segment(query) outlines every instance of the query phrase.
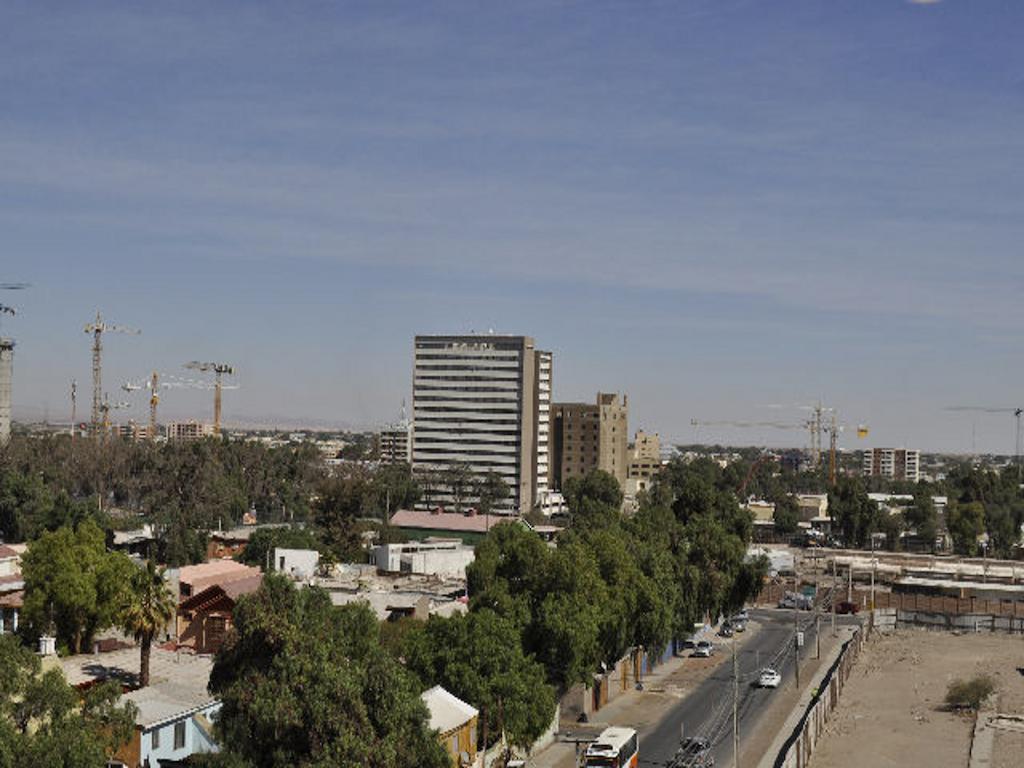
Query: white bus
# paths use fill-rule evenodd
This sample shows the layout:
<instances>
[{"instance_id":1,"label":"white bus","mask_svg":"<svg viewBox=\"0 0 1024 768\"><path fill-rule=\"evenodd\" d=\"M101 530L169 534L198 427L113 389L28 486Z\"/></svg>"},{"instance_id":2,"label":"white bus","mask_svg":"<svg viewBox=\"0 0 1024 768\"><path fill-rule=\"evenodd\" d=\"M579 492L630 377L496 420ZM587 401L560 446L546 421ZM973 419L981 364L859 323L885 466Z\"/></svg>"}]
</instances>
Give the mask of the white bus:
<instances>
[{"instance_id":1,"label":"white bus","mask_svg":"<svg viewBox=\"0 0 1024 768\"><path fill-rule=\"evenodd\" d=\"M604 730L586 750L584 765L588 768L636 768L638 764L638 735L634 729L622 727L609 727Z\"/></svg>"}]
</instances>

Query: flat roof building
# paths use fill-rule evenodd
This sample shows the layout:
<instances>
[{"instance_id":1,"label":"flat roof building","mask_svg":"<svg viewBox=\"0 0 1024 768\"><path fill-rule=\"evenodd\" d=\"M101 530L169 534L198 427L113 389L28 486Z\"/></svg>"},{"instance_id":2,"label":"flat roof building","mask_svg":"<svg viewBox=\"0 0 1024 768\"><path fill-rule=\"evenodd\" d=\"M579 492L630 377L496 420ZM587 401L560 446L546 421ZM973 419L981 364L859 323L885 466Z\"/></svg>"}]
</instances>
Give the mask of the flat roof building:
<instances>
[{"instance_id":1,"label":"flat roof building","mask_svg":"<svg viewBox=\"0 0 1024 768\"><path fill-rule=\"evenodd\" d=\"M863 475L868 476L876 476L918 483L920 476L920 451L901 448L873 448L864 452L863 459Z\"/></svg>"},{"instance_id":2,"label":"flat roof building","mask_svg":"<svg viewBox=\"0 0 1024 768\"><path fill-rule=\"evenodd\" d=\"M445 471L462 464L475 480L493 472L503 479L509 491L508 498L493 509L497 513L515 514L528 512L548 489L548 427L540 424L550 406L552 353L535 349L534 339L524 336L483 334L475 335L420 335L415 338L414 347L412 464L415 472L437 478L430 484L422 506L458 507L474 505L444 483Z\"/></svg>"},{"instance_id":3,"label":"flat roof building","mask_svg":"<svg viewBox=\"0 0 1024 768\"><path fill-rule=\"evenodd\" d=\"M583 476L596 468L613 475L623 488L628 475L628 412L626 395L619 399L618 394L598 393L594 403L554 403L551 409L551 484L556 489L562 491L570 478Z\"/></svg>"},{"instance_id":4,"label":"flat roof building","mask_svg":"<svg viewBox=\"0 0 1024 768\"><path fill-rule=\"evenodd\" d=\"M412 422L404 421L383 427L378 436L379 451L380 459L383 463L389 464L412 463Z\"/></svg>"},{"instance_id":5,"label":"flat roof building","mask_svg":"<svg viewBox=\"0 0 1024 768\"><path fill-rule=\"evenodd\" d=\"M165 430L166 436L168 441L184 441L199 440L207 437L211 437L215 436L214 426L212 424L202 423L195 421L188 421L186 422L171 422L165 425Z\"/></svg>"}]
</instances>

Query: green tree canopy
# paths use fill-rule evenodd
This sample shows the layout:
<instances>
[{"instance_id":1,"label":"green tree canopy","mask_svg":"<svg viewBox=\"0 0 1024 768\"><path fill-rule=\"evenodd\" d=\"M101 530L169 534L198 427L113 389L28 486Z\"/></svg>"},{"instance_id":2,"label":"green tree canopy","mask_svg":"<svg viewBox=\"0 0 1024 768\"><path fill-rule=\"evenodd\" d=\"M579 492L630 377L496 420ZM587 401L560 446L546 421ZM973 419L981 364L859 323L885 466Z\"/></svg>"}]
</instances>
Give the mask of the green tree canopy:
<instances>
[{"instance_id":1,"label":"green tree canopy","mask_svg":"<svg viewBox=\"0 0 1024 768\"><path fill-rule=\"evenodd\" d=\"M488 514L503 503L511 495L508 486L499 474L493 471L489 471L477 482L477 495L479 499L478 509L481 514Z\"/></svg>"},{"instance_id":2,"label":"green tree canopy","mask_svg":"<svg viewBox=\"0 0 1024 768\"><path fill-rule=\"evenodd\" d=\"M58 643L77 653L88 647L96 633L111 626L125 602L126 591L136 568L124 554L106 551L104 532L91 521L85 521L74 530L66 527L46 533L30 544L22 560L22 571L25 582L24 616L36 635L55 631Z\"/></svg>"},{"instance_id":3,"label":"green tree canopy","mask_svg":"<svg viewBox=\"0 0 1024 768\"><path fill-rule=\"evenodd\" d=\"M14 636L0 636L0 765L4 768L90 768L104 765L116 749L128 741L133 731L136 713L134 705L118 706L120 690L115 682L97 686L86 692L84 699L66 683L59 668L42 673L40 658L20 645Z\"/></svg>"},{"instance_id":4,"label":"green tree canopy","mask_svg":"<svg viewBox=\"0 0 1024 768\"><path fill-rule=\"evenodd\" d=\"M412 629L404 639L402 651L407 667L417 674L425 686L438 684L480 710L480 743L489 745L504 731L511 744L528 748L542 735L550 723L555 711L554 689L547 684L544 666L524 654L516 627L512 622L486 608L467 615L457 615L450 618L431 617L427 622Z\"/></svg>"},{"instance_id":5,"label":"green tree canopy","mask_svg":"<svg viewBox=\"0 0 1024 768\"><path fill-rule=\"evenodd\" d=\"M828 501L831 518L837 522L847 546L862 547L869 542L871 534L880 530L881 514L877 503L871 500L859 479L840 477L835 488L829 492Z\"/></svg>"},{"instance_id":6,"label":"green tree canopy","mask_svg":"<svg viewBox=\"0 0 1024 768\"><path fill-rule=\"evenodd\" d=\"M799 505L795 497L789 494L783 494L775 499L775 507L773 515L775 532L782 534L791 534L797 532L800 515Z\"/></svg>"},{"instance_id":7,"label":"green tree canopy","mask_svg":"<svg viewBox=\"0 0 1024 768\"><path fill-rule=\"evenodd\" d=\"M915 532L919 538L926 542L929 550L934 550L938 528L938 522L937 513L930 488L924 487L915 490L913 501L903 512L905 525L908 530Z\"/></svg>"},{"instance_id":8,"label":"green tree canopy","mask_svg":"<svg viewBox=\"0 0 1024 768\"><path fill-rule=\"evenodd\" d=\"M449 761L435 734L427 729L427 715L415 677L401 667L380 645L377 620L366 606L359 604L334 608L326 592L315 588L297 589L286 577L270 574L256 593L241 598L234 611L235 627L216 657L209 689L224 702L216 727L226 750L239 763L261 768L282 766L360 768L405 768L412 765L428 768L447 768Z\"/></svg>"},{"instance_id":9,"label":"green tree canopy","mask_svg":"<svg viewBox=\"0 0 1024 768\"><path fill-rule=\"evenodd\" d=\"M565 484L564 494L571 515L580 525L591 524L606 524L611 522L618 516L623 500L623 493L616 478L607 472L595 469L580 477L572 477Z\"/></svg>"},{"instance_id":10,"label":"green tree canopy","mask_svg":"<svg viewBox=\"0 0 1024 768\"><path fill-rule=\"evenodd\" d=\"M948 530L953 541L955 550L960 554L969 555L976 555L978 546L978 537L985 532L985 505L980 501L965 502L952 502L948 505L946 513Z\"/></svg>"}]
</instances>

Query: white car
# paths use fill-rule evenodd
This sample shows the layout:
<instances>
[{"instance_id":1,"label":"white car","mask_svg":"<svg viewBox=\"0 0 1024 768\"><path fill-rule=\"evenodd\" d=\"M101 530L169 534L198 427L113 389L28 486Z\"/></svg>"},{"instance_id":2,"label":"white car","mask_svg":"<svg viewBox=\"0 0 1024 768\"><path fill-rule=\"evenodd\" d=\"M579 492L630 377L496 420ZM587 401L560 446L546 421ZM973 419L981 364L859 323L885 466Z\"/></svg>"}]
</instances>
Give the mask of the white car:
<instances>
[{"instance_id":1,"label":"white car","mask_svg":"<svg viewBox=\"0 0 1024 768\"><path fill-rule=\"evenodd\" d=\"M777 688L781 682L781 674L772 668L764 668L760 673L758 681L758 686L762 688Z\"/></svg>"},{"instance_id":2,"label":"white car","mask_svg":"<svg viewBox=\"0 0 1024 768\"><path fill-rule=\"evenodd\" d=\"M708 640L700 640L696 645L692 655L695 657L711 657L713 653L713 646Z\"/></svg>"}]
</instances>

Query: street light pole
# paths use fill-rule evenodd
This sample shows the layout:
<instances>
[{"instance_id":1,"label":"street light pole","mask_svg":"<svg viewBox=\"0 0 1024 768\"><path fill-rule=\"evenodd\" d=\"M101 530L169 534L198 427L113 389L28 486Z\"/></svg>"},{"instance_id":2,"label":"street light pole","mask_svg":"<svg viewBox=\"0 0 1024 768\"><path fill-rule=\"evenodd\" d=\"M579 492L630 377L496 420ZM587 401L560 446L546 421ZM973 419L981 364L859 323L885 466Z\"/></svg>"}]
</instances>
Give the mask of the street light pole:
<instances>
[{"instance_id":1,"label":"street light pole","mask_svg":"<svg viewBox=\"0 0 1024 768\"><path fill-rule=\"evenodd\" d=\"M799 691L800 685L799 652L799 632L798 628L799 608L799 602L795 600L793 609L794 631L793 639L794 645L794 662L796 686Z\"/></svg>"},{"instance_id":2,"label":"street light pole","mask_svg":"<svg viewBox=\"0 0 1024 768\"><path fill-rule=\"evenodd\" d=\"M734 768L739 768L739 744L738 721L738 665L736 647L736 636L734 631L732 639L733 667L733 736L734 758Z\"/></svg>"}]
</instances>

